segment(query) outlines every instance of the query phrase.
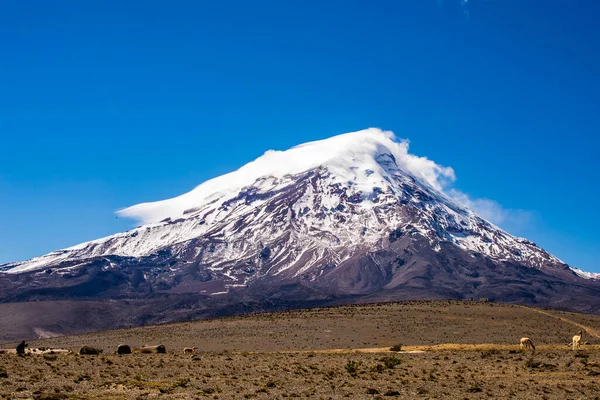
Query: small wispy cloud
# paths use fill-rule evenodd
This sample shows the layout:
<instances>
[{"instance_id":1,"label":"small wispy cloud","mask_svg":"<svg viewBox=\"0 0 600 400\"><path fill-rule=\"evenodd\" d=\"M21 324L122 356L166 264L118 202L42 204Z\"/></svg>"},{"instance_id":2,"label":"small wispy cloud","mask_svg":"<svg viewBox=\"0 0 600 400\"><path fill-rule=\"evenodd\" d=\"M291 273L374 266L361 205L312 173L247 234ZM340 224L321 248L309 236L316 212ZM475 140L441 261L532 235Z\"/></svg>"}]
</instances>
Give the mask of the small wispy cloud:
<instances>
[{"instance_id":1,"label":"small wispy cloud","mask_svg":"<svg viewBox=\"0 0 600 400\"><path fill-rule=\"evenodd\" d=\"M534 214L530 211L519 209L509 209L505 208L497 201L486 198L474 198L463 192L454 188L451 188L445 192L455 200L461 204L487 220L497 225L507 228L519 228L531 222Z\"/></svg>"},{"instance_id":2,"label":"small wispy cloud","mask_svg":"<svg viewBox=\"0 0 600 400\"><path fill-rule=\"evenodd\" d=\"M489 2L494 0L437 0L438 6L442 6L445 4L451 5L453 7L459 7L463 14L467 20L470 16L470 6L475 2Z\"/></svg>"}]
</instances>

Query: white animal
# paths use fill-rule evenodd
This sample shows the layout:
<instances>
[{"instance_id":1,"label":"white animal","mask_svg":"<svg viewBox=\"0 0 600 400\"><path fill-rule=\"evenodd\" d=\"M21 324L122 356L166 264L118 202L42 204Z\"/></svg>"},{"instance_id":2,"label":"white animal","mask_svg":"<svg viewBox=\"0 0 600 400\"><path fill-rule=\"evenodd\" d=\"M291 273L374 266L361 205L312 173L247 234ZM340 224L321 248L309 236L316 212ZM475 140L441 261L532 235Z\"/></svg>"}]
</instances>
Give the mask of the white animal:
<instances>
[{"instance_id":1,"label":"white animal","mask_svg":"<svg viewBox=\"0 0 600 400\"><path fill-rule=\"evenodd\" d=\"M526 337L524 337L520 339L520 349L523 351L527 351L527 349L531 349L531 350L535 351L535 347L533 343L530 338Z\"/></svg>"},{"instance_id":2,"label":"white animal","mask_svg":"<svg viewBox=\"0 0 600 400\"><path fill-rule=\"evenodd\" d=\"M191 348L184 348L184 354L195 353L196 353L197 349L197 347L193 347Z\"/></svg>"},{"instance_id":3,"label":"white animal","mask_svg":"<svg viewBox=\"0 0 600 400\"><path fill-rule=\"evenodd\" d=\"M579 331L577 335L573 336L571 344L572 344L572 349L573 351L577 350L580 346L582 335L582 331Z\"/></svg>"}]
</instances>

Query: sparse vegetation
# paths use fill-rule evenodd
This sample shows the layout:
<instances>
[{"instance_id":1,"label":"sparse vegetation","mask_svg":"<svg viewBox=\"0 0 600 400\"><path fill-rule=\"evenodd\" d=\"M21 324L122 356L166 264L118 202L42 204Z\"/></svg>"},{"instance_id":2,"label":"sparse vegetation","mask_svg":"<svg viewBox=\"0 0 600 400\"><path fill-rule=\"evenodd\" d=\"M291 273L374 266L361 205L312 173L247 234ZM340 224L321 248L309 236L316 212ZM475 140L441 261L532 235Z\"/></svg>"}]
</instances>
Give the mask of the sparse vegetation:
<instances>
[{"instance_id":1,"label":"sparse vegetation","mask_svg":"<svg viewBox=\"0 0 600 400\"><path fill-rule=\"evenodd\" d=\"M346 362L345 368L348 373L353 376L357 376L356 375L358 372L360 365L360 363L355 361L351 361L353 360Z\"/></svg>"},{"instance_id":2,"label":"sparse vegetation","mask_svg":"<svg viewBox=\"0 0 600 400\"><path fill-rule=\"evenodd\" d=\"M474 384L476 385L473 385L469 388L467 390L468 393L478 393L483 391L483 390L478 384Z\"/></svg>"},{"instance_id":3,"label":"sparse vegetation","mask_svg":"<svg viewBox=\"0 0 600 400\"><path fill-rule=\"evenodd\" d=\"M371 368L372 373L373 372L382 373L385 371L386 367L382 364L377 364Z\"/></svg>"},{"instance_id":4,"label":"sparse vegetation","mask_svg":"<svg viewBox=\"0 0 600 400\"><path fill-rule=\"evenodd\" d=\"M390 351L396 352L400 352L402 348L402 344L397 344L393 346L390 349Z\"/></svg>"},{"instance_id":5,"label":"sparse vegetation","mask_svg":"<svg viewBox=\"0 0 600 400\"><path fill-rule=\"evenodd\" d=\"M491 307L477 303L462 310L453 302L425 303L410 303L414 313L404 313L403 320L388 317L398 308L406 311L407 305L380 305L381 313L373 306L342 307L322 310L306 310L282 313L276 321L271 314L106 332L32 342L32 347L47 346L77 350L85 343L105 351L96 357L62 353L18 357L14 354L0 354L0 399L54 399L69 399L121 399L125 400L158 398L240 399L277 399L308 398L323 399L446 398L453 399L476 398L536 398L557 400L567 398L594 398L600 390L600 346L592 343L576 354L562 343L554 346L540 345L531 359L517 350L519 342L510 337L503 342L478 346L454 344L442 333L451 331L443 326L443 321L454 321L465 317L479 319L475 340L490 342L510 335L496 329L485 331L482 314L475 317L478 307ZM423 337L427 330L427 340L449 343L438 347L419 347L426 352L412 353L420 348L402 346L403 353L389 353L390 344L398 341L398 334L408 319L415 328L414 337ZM125 356L114 354L117 343L128 343L138 349L144 344L164 343L169 352L165 354L132 354ZM522 319L534 331L536 324L557 337L563 328L568 339L572 326L563 327L563 322L545 317L537 320ZM521 309L496 304L493 310L496 323L505 312L514 326L514 315L520 315ZM195 359L183 354L183 348L196 345L199 336L203 337L201 358ZM370 310L369 319L359 316L365 310ZM535 338L538 333L527 330L527 334ZM427 311L429 320L419 319ZM600 319L591 315L593 325ZM369 348L364 352L356 351L359 347ZM264 351L268 345L275 351Z\"/></svg>"},{"instance_id":6,"label":"sparse vegetation","mask_svg":"<svg viewBox=\"0 0 600 400\"><path fill-rule=\"evenodd\" d=\"M390 356L392 357L385 357L381 358L381 360L384 364L386 368L391 369L393 369L395 366L400 364L401 362L402 361L398 358L394 356Z\"/></svg>"},{"instance_id":7,"label":"sparse vegetation","mask_svg":"<svg viewBox=\"0 0 600 400\"><path fill-rule=\"evenodd\" d=\"M593 398L600 385L596 382L600 373L600 348L591 348L587 365L577 361L566 367L567 360L582 360L586 358L574 358L570 350L540 350L535 358L524 359L518 354L500 353L502 363L495 357L481 357L481 350L443 350L412 354L407 352L401 357L372 353L315 353L310 357L304 353L277 353L205 352L200 363L180 354L133 354L127 357L111 354L100 357L84 357L71 354L56 354L56 359L50 363L41 355L22 358L8 354L0 355L0 362L9 373L0 381L0 397L11 397L53 399L109 398L117 386L125 399L142 399L156 397L224 399L229 398L344 398L347 393L350 398L362 399L391 398L411 394L427 398L462 398L481 393L488 398L518 398L527 398L530 388L539 388L539 398L560 399L578 394L584 398ZM527 372L507 373L502 371L523 370L524 365ZM547 386L560 389L544 391ZM59 394L67 397L45 397Z\"/></svg>"}]
</instances>

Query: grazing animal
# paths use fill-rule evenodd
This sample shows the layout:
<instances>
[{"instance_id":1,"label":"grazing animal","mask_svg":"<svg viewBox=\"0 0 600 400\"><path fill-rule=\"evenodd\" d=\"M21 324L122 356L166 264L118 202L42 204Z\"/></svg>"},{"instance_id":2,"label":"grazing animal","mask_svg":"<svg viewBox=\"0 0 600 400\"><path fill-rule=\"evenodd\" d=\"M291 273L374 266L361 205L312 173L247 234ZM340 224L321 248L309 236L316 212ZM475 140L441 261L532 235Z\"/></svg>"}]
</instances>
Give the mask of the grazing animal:
<instances>
[{"instance_id":1,"label":"grazing animal","mask_svg":"<svg viewBox=\"0 0 600 400\"><path fill-rule=\"evenodd\" d=\"M165 346L163 345L157 345L155 346L142 346L140 349L140 353L158 353L163 354L167 352Z\"/></svg>"},{"instance_id":2,"label":"grazing animal","mask_svg":"<svg viewBox=\"0 0 600 400\"><path fill-rule=\"evenodd\" d=\"M577 335L573 336L571 344L572 344L572 349L573 351L577 350L580 346L581 341L582 337L582 331L579 331Z\"/></svg>"},{"instance_id":3,"label":"grazing animal","mask_svg":"<svg viewBox=\"0 0 600 400\"><path fill-rule=\"evenodd\" d=\"M17 344L16 350L17 354L25 354L25 347L29 346L28 345L24 340L18 345Z\"/></svg>"},{"instance_id":4,"label":"grazing animal","mask_svg":"<svg viewBox=\"0 0 600 400\"><path fill-rule=\"evenodd\" d=\"M529 349L535 351L535 347L531 339L527 337L524 337L520 339L520 348L522 351L526 351Z\"/></svg>"},{"instance_id":5,"label":"grazing animal","mask_svg":"<svg viewBox=\"0 0 600 400\"><path fill-rule=\"evenodd\" d=\"M84 346L80 348L79 353L81 355L99 355L103 351L102 349L98 349L90 346Z\"/></svg>"},{"instance_id":6,"label":"grazing animal","mask_svg":"<svg viewBox=\"0 0 600 400\"><path fill-rule=\"evenodd\" d=\"M191 348L184 348L183 352L185 353L183 354L187 354L196 353L197 349L197 347L193 347Z\"/></svg>"},{"instance_id":7,"label":"grazing animal","mask_svg":"<svg viewBox=\"0 0 600 400\"><path fill-rule=\"evenodd\" d=\"M130 346L126 344L120 344L117 348L117 354L131 354L132 352L132 350Z\"/></svg>"}]
</instances>

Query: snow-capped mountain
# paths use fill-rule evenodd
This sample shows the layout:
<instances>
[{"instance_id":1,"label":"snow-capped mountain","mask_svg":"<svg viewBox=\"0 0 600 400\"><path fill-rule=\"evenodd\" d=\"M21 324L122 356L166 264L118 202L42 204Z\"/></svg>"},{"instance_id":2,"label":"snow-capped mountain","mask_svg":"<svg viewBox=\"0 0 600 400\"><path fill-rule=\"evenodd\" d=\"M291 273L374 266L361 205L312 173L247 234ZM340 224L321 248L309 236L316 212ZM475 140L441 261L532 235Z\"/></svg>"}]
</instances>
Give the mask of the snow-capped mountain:
<instances>
[{"instance_id":1,"label":"snow-capped mountain","mask_svg":"<svg viewBox=\"0 0 600 400\"><path fill-rule=\"evenodd\" d=\"M453 170L408 153L408 143L396 140L392 132L368 129L301 145L285 151L272 151L232 173L207 181L184 195L164 201L140 204L120 211L120 215L142 220L143 225L135 229L54 252L28 261L0 266L0 287L3 300L90 297L111 298L190 294L213 296L229 294L230 298L276 299L339 299L358 295L365 300L425 298L456 298L489 297L500 300L570 307L575 294L588 302L588 309L600 305L600 286L597 275L570 268L563 262L526 239L514 237L461 205L442 190L443 180L453 178Z\"/></svg>"}]
</instances>

